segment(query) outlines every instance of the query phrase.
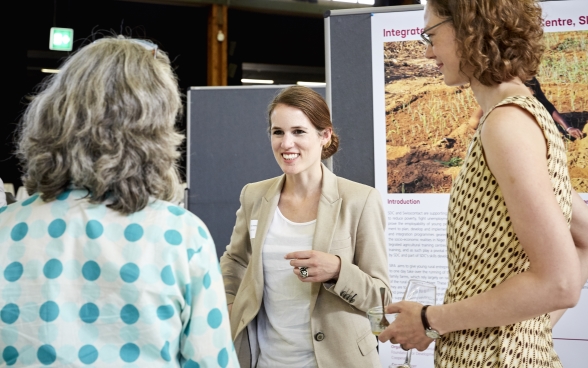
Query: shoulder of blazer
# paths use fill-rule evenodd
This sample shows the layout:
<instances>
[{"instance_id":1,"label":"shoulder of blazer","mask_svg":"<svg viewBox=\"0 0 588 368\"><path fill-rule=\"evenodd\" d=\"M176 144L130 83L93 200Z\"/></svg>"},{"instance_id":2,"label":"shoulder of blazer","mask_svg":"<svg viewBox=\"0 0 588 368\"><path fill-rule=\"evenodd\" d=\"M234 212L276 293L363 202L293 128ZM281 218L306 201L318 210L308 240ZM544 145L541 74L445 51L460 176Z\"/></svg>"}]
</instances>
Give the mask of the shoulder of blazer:
<instances>
[{"instance_id":1,"label":"shoulder of blazer","mask_svg":"<svg viewBox=\"0 0 588 368\"><path fill-rule=\"evenodd\" d=\"M244 200L251 200L255 201L262 197L264 197L270 188L277 184L279 181L283 179L284 175L281 175L276 177L257 182L246 184L246 189L244 193Z\"/></svg>"},{"instance_id":2,"label":"shoulder of blazer","mask_svg":"<svg viewBox=\"0 0 588 368\"><path fill-rule=\"evenodd\" d=\"M338 183L340 197L344 199L347 198L353 198L357 199L362 198L365 200L375 188L343 178L337 176L337 185Z\"/></svg>"}]
</instances>

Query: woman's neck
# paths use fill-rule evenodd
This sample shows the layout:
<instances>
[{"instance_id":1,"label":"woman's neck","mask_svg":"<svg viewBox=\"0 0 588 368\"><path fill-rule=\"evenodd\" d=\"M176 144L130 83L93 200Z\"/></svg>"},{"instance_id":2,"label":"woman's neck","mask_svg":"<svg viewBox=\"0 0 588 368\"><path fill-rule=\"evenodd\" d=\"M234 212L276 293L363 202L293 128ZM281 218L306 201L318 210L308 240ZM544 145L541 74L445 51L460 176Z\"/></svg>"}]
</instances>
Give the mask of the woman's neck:
<instances>
[{"instance_id":1,"label":"woman's neck","mask_svg":"<svg viewBox=\"0 0 588 368\"><path fill-rule=\"evenodd\" d=\"M478 103L485 114L496 105L505 99L512 96L532 96L531 92L518 77L510 81L501 83L501 84L490 86L486 86L482 84L474 78L471 83L471 88Z\"/></svg>"},{"instance_id":2,"label":"woman's neck","mask_svg":"<svg viewBox=\"0 0 588 368\"><path fill-rule=\"evenodd\" d=\"M300 198L305 198L314 196L321 191L322 180L323 174L321 165L320 164L310 170L294 175L290 175L286 174L285 182L282 191L283 194Z\"/></svg>"}]
</instances>

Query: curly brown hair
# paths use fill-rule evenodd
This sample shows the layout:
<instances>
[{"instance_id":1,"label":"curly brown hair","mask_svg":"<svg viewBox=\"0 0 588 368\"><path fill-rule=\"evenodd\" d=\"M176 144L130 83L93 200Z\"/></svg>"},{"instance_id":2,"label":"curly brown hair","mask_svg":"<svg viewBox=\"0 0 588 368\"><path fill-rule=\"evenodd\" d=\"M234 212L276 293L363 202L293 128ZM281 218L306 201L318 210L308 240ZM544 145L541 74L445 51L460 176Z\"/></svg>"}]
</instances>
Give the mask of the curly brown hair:
<instances>
[{"instance_id":1,"label":"curly brown hair","mask_svg":"<svg viewBox=\"0 0 588 368\"><path fill-rule=\"evenodd\" d=\"M455 30L458 51L461 58L460 67L462 71L467 66L473 69L473 77L480 81L483 85L489 86L512 80L516 77L520 78L523 82L531 79L537 73L544 50L543 42L542 11L536 0L429 0L427 4L440 18L450 18Z\"/></svg>"},{"instance_id":2,"label":"curly brown hair","mask_svg":"<svg viewBox=\"0 0 588 368\"><path fill-rule=\"evenodd\" d=\"M175 130L175 124L182 106L178 85L167 55L162 51L146 49L140 40L119 37L100 39L76 52L62 66L59 73L50 78L29 105L21 122L17 155L21 159L24 171L23 182L29 193L39 192L43 200L51 201L71 185L88 189L90 202L95 203L108 202L108 207L126 215L143 209L152 198L171 200L175 198L179 184L177 161L180 155L178 148L184 137Z\"/></svg>"},{"instance_id":3,"label":"curly brown hair","mask_svg":"<svg viewBox=\"0 0 588 368\"><path fill-rule=\"evenodd\" d=\"M326 102L321 95L308 87L300 86L291 86L280 91L278 95L273 100L268 107L268 119L271 129L271 115L276 106L281 104L293 107L302 111L308 118L318 131L322 131L327 128L331 128L332 133L330 142L323 146L321 157L322 160L329 158L338 151L339 143L339 137L334 131L330 115L330 111Z\"/></svg>"}]
</instances>

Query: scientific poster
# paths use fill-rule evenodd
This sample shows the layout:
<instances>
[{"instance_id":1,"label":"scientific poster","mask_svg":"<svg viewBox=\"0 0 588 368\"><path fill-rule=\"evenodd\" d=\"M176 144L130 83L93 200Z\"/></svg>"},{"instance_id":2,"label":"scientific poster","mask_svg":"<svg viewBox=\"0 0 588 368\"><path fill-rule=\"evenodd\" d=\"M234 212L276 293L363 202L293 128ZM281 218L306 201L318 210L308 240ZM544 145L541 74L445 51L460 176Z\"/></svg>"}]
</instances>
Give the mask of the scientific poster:
<instances>
[{"instance_id":1,"label":"scientific poster","mask_svg":"<svg viewBox=\"0 0 588 368\"><path fill-rule=\"evenodd\" d=\"M447 87L434 62L424 57L425 47L420 41L423 22L423 11L403 12L377 13L372 14L372 58L373 64L375 183L383 198L387 221L387 234L391 283L394 301L399 301L409 279L417 279L436 283L438 304L442 302L447 283L446 238L447 207L451 185L459 170L478 122L475 113L479 108L469 86ZM545 39L546 50L537 79L544 94L569 125L588 135L588 1L565 1L560 2L543 2ZM567 312L554 330L555 346L566 368L583 367L588 346L588 283L577 307ZM588 202L588 136L577 140L561 129L568 152L568 164L573 186ZM406 353L397 346L381 343L380 352L383 367L401 363ZM414 368L433 368L433 348L423 352L413 351L412 363Z\"/></svg>"}]
</instances>

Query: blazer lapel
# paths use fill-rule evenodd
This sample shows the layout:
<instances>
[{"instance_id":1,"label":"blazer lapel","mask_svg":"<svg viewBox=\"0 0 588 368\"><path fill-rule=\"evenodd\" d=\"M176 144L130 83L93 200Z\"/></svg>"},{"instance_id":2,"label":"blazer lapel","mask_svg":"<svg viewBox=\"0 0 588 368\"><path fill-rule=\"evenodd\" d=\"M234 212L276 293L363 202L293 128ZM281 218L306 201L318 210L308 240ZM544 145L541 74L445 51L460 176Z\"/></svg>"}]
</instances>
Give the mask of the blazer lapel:
<instances>
[{"instance_id":1,"label":"blazer lapel","mask_svg":"<svg viewBox=\"0 0 588 368\"><path fill-rule=\"evenodd\" d=\"M255 238L251 240L252 248L252 257L250 266L255 270L254 274L257 286L256 294L259 296L259 300L261 300L264 282L263 275L262 250L265 239L275 211L279 201L281 190L283 186L285 178L285 174L277 178L275 181L270 187L261 199L261 204L257 219L252 218L252 220L258 220L256 234Z\"/></svg>"},{"instance_id":2,"label":"blazer lapel","mask_svg":"<svg viewBox=\"0 0 588 368\"><path fill-rule=\"evenodd\" d=\"M328 253L334 234L340 211L342 201L339 195L337 178L326 166L322 165L323 176L322 180L321 195L318 208L317 219L313 241L313 250ZM322 283L313 283L311 289L310 315L312 315Z\"/></svg>"}]
</instances>

